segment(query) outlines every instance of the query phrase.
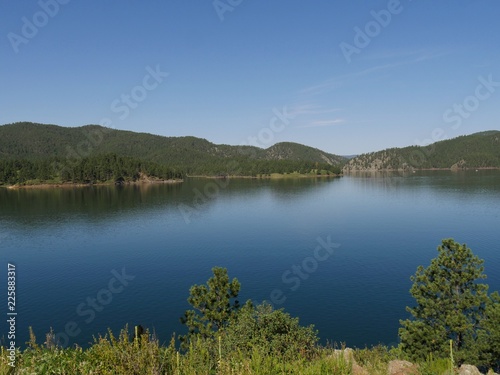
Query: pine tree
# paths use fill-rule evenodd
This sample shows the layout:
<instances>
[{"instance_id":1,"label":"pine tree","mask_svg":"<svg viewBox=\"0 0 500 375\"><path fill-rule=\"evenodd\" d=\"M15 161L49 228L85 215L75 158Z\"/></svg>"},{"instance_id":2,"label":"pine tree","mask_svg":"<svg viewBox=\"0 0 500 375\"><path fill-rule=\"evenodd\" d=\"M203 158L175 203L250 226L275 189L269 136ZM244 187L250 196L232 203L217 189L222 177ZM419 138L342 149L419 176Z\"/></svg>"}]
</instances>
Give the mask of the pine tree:
<instances>
[{"instance_id":1,"label":"pine tree","mask_svg":"<svg viewBox=\"0 0 500 375\"><path fill-rule=\"evenodd\" d=\"M488 300L487 290L488 286L477 281L487 278L483 273L483 260L479 259L465 244L461 245L452 239L444 239L438 249L439 255L433 259L428 267L419 266L415 275L411 277L413 284L410 290L411 295L415 298L417 304L414 308L407 307L407 311L412 315L413 319L399 322L404 326L399 331L402 349L415 359L424 359L431 354L438 357L447 357L449 353L449 340L452 340L456 358L458 363L468 360L475 361L478 357L477 334Z\"/></svg>"},{"instance_id":2,"label":"pine tree","mask_svg":"<svg viewBox=\"0 0 500 375\"><path fill-rule=\"evenodd\" d=\"M186 325L189 331L188 335L180 337L184 347L193 336L200 335L204 338L215 337L215 333L225 328L238 309L240 303L236 299L240 289L240 282L235 278L230 282L228 276L227 269L215 266L212 270L214 276L207 281L207 285L195 285L190 288L190 295L187 301L193 306L194 310L187 310L181 319L181 323Z\"/></svg>"},{"instance_id":3,"label":"pine tree","mask_svg":"<svg viewBox=\"0 0 500 375\"><path fill-rule=\"evenodd\" d=\"M497 292L490 294L490 299L487 304L484 318L481 322L481 329L479 330L478 339L480 347L479 363L487 367L493 368L496 372L500 372L500 296Z\"/></svg>"}]
</instances>

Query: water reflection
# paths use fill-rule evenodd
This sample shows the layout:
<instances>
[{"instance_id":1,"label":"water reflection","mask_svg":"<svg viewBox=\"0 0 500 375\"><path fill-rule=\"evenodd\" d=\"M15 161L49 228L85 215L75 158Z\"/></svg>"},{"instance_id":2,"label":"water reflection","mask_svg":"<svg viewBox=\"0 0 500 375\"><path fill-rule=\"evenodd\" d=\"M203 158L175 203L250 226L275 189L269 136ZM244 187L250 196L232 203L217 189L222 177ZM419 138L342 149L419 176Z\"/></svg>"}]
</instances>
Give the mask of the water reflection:
<instances>
[{"instance_id":1,"label":"water reflection","mask_svg":"<svg viewBox=\"0 0 500 375\"><path fill-rule=\"evenodd\" d=\"M225 179L225 180L194 178L181 183L173 184L144 184L120 186L102 186L14 189L0 188L0 220L19 222L24 224L34 225L70 215L81 219L106 220L118 213L125 215L138 209L142 211L177 209L182 204L196 209L207 208L219 198L224 197L234 197L244 195L248 198L267 192L271 192L275 198L285 199L308 193L312 190L327 186L335 179L329 178L269 179Z\"/></svg>"}]
</instances>

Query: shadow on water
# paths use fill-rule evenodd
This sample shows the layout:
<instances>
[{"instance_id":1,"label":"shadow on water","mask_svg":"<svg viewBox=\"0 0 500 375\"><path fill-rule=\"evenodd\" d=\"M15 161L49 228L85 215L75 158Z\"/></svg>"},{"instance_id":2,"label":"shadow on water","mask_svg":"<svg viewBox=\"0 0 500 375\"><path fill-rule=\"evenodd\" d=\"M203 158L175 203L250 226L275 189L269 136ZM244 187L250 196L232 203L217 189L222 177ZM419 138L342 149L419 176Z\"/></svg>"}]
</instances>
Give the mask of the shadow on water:
<instances>
[{"instance_id":1,"label":"shadow on water","mask_svg":"<svg viewBox=\"0 0 500 375\"><path fill-rule=\"evenodd\" d=\"M207 209L219 199L244 196L249 199L264 194L270 194L273 199L284 202L303 197L307 198L335 184L341 185L343 178L295 178L273 179L216 179L192 178L178 184L148 184L121 186L101 186L53 188L15 189L0 188L0 221L24 225L31 227L70 217L75 220L98 222L120 215L125 216L139 210L143 212L165 210L178 210L180 204L195 209ZM481 170L456 172L448 171L427 171L412 173L359 173L346 176L347 179L356 179L356 189L365 190L372 193L376 190L399 194L403 191L424 189L448 196L459 194L461 198L486 194L491 198L500 194L500 170Z\"/></svg>"},{"instance_id":2,"label":"shadow on water","mask_svg":"<svg viewBox=\"0 0 500 375\"><path fill-rule=\"evenodd\" d=\"M59 220L64 217L72 217L73 219L99 221L108 219L117 215L126 215L137 210L144 212L156 210L177 210L180 204L195 208L207 207L221 197L239 196L243 193L250 198L266 192L271 192L275 198L287 199L309 193L316 189L327 186L335 180L331 178L269 179L230 179L222 180L198 178L192 178L182 183L174 184L150 184L115 186L100 186L15 189L0 188L0 221L3 220L29 226L35 226L41 223L47 224L52 220Z\"/></svg>"},{"instance_id":3,"label":"shadow on water","mask_svg":"<svg viewBox=\"0 0 500 375\"><path fill-rule=\"evenodd\" d=\"M46 215L53 212L62 213L98 215L115 210L125 210L141 206L147 209L159 203L167 204L174 201L181 190L180 185L166 184L164 185L142 185L120 186L96 186L67 188L0 189L1 215L6 216L12 215L14 217L21 212L27 217Z\"/></svg>"}]
</instances>

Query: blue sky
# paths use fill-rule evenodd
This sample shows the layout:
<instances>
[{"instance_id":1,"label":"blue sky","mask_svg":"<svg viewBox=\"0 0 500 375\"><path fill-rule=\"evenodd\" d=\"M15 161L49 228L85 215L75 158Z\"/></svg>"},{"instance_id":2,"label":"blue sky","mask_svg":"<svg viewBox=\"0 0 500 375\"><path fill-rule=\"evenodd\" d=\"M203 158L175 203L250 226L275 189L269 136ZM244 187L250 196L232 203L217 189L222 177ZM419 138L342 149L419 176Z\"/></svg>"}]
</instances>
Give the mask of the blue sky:
<instances>
[{"instance_id":1,"label":"blue sky","mask_svg":"<svg viewBox=\"0 0 500 375\"><path fill-rule=\"evenodd\" d=\"M391 1L314 1L186 0L130 2L106 1L43 0L39 1L1 1L0 9L0 124L29 121L69 126L103 123L113 128L171 136L192 135L205 138L215 143L252 144L265 148L282 141L298 142L338 154L353 154L428 142L489 129L500 129L500 2L493 0Z\"/></svg>"}]
</instances>

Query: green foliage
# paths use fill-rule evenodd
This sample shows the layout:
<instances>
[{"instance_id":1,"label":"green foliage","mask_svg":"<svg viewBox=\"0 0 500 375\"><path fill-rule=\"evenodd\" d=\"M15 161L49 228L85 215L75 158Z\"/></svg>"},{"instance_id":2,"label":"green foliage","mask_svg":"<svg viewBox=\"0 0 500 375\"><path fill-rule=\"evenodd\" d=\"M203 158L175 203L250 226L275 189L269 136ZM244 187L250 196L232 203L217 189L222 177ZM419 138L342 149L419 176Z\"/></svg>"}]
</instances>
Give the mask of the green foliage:
<instances>
[{"instance_id":1,"label":"green foliage","mask_svg":"<svg viewBox=\"0 0 500 375\"><path fill-rule=\"evenodd\" d=\"M114 336L110 329L106 336L94 339L94 344L86 353L88 358L100 358L99 369L102 373L145 374L156 374L170 367L169 361L176 352L173 339L168 347L164 347L160 346L158 340L147 330L139 337L133 338L129 335L127 325L120 333L118 337Z\"/></svg>"},{"instance_id":2,"label":"green foliage","mask_svg":"<svg viewBox=\"0 0 500 375\"><path fill-rule=\"evenodd\" d=\"M487 303L483 319L481 320L478 335L479 356L480 360L479 363L485 366L489 366L497 370L500 370L500 296L497 291L490 295L490 298Z\"/></svg>"},{"instance_id":3,"label":"green foliage","mask_svg":"<svg viewBox=\"0 0 500 375\"><path fill-rule=\"evenodd\" d=\"M371 348L359 349L355 350L354 357L357 363L368 370L370 374L387 374L387 365L391 360L398 359L404 359L403 357L396 355L386 347L382 345L378 345Z\"/></svg>"},{"instance_id":4,"label":"green foliage","mask_svg":"<svg viewBox=\"0 0 500 375\"><path fill-rule=\"evenodd\" d=\"M500 168L500 131L488 131L465 136L461 136L453 139L437 142L427 146L413 146L402 148L392 148L376 152L368 153L357 156L349 161L345 166L345 170L362 170L366 169L385 170L424 169L440 168L447 169L454 167L458 169L469 168L482 168L491 167Z\"/></svg>"},{"instance_id":5,"label":"green foliage","mask_svg":"<svg viewBox=\"0 0 500 375\"><path fill-rule=\"evenodd\" d=\"M309 161L324 165L340 165L344 163L346 159L340 156L326 153L318 149L291 142L282 142L274 145L265 150L266 159L271 160L281 160L304 161Z\"/></svg>"},{"instance_id":6,"label":"green foliage","mask_svg":"<svg viewBox=\"0 0 500 375\"><path fill-rule=\"evenodd\" d=\"M240 282L235 278L230 282L227 269L219 267L212 268L213 276L207 281L207 285L195 285L190 288L190 295L187 301L193 306L194 310L187 310L181 318L181 323L188 327L188 335L181 337L185 349L193 338L199 336L204 339L209 338L214 338L217 332L227 327L231 318L233 318L239 306L239 301L236 299L240 289Z\"/></svg>"},{"instance_id":7,"label":"green foliage","mask_svg":"<svg viewBox=\"0 0 500 375\"><path fill-rule=\"evenodd\" d=\"M403 327L400 328L401 348L414 359L424 359L430 354L444 359L449 353L449 340L453 340L456 363L462 363L467 360L477 364L477 333L488 299L487 295L488 285L477 282L487 277L483 274L483 263L465 244L461 245L451 239L445 239L438 248L439 256L432 260L430 265L426 268L419 266L415 275L411 278L413 285L410 292L416 301L416 307L406 309L412 314L413 320L400 321Z\"/></svg>"},{"instance_id":8,"label":"green foliage","mask_svg":"<svg viewBox=\"0 0 500 375\"><path fill-rule=\"evenodd\" d=\"M262 356L272 355L287 359L299 357L310 358L315 354L318 340L317 332L312 325L306 327L300 326L298 318L294 318L282 310L273 310L272 306L268 304L262 304L254 307L252 303L248 302L246 304L231 321L228 327L224 333L224 341L227 347L235 349L248 354L254 351L258 351Z\"/></svg>"},{"instance_id":9,"label":"green foliage","mask_svg":"<svg viewBox=\"0 0 500 375\"><path fill-rule=\"evenodd\" d=\"M186 375L204 374L231 375L274 375L278 374L303 375L347 375L352 373L351 364L341 356L333 356L331 350L318 348L316 354L306 361L301 355L286 357L272 353L266 354L257 349L245 353L227 346L222 337L219 351L215 357L210 354L219 341L212 338L203 339L199 336L190 342L188 350L181 354L175 347L174 337L167 346L160 345L158 339L147 331L138 340L130 337L127 326L116 337L110 330L105 336L99 336L88 349L76 348L67 348L63 349L38 345L33 335L30 346L18 355L16 363L16 373L23 374L85 375L89 374L116 375L127 374ZM13 373L7 363L7 352L1 347L0 356L0 375Z\"/></svg>"},{"instance_id":10,"label":"green foliage","mask_svg":"<svg viewBox=\"0 0 500 375\"><path fill-rule=\"evenodd\" d=\"M134 182L142 177L159 180L182 179L184 175L180 171L152 162L143 161L129 157L123 157L112 154L104 154L96 156L88 157L70 162L56 158L40 160L0 160L0 183L5 183L11 185L30 185L44 183L94 183L117 182Z\"/></svg>"},{"instance_id":11,"label":"green foliage","mask_svg":"<svg viewBox=\"0 0 500 375\"><path fill-rule=\"evenodd\" d=\"M228 176L248 176L267 175L271 173L309 173L313 170L323 174L340 174L345 158L335 155L329 154L317 149L294 143L279 143L267 149L249 146L215 145L204 139L193 137L165 137L149 134L116 130L94 125L72 128L29 123L17 123L0 126L0 163L0 181L9 184L38 180L43 181L55 180L54 182L75 180L88 181L118 178L126 173L128 178L133 179L137 171L130 164L140 164L153 176L211 175ZM105 160L111 156L121 159L125 169L110 160ZM54 174L54 164L58 171Z\"/></svg>"},{"instance_id":12,"label":"green foliage","mask_svg":"<svg viewBox=\"0 0 500 375\"><path fill-rule=\"evenodd\" d=\"M221 352L236 352L246 357L251 356L258 356L264 358L271 356L279 357L283 360L292 360L298 358L311 358L316 354L318 338L313 326L304 327L300 326L298 318L293 318L282 310L273 310L269 304L264 304L254 307L250 300L240 309L236 299L240 289L240 285L237 279L230 281L225 268L213 267L213 276L208 280L206 285L194 285L190 290L188 301L194 308L185 312L180 321L188 327L188 334L180 338L184 349L191 353L194 346L203 347L207 358L212 358L212 362L220 362Z\"/></svg>"},{"instance_id":13,"label":"green foliage","mask_svg":"<svg viewBox=\"0 0 500 375\"><path fill-rule=\"evenodd\" d=\"M419 370L421 374L426 375L452 375L456 373L452 370L450 370L450 358L434 358L430 354L426 359L426 360L420 363Z\"/></svg>"}]
</instances>

